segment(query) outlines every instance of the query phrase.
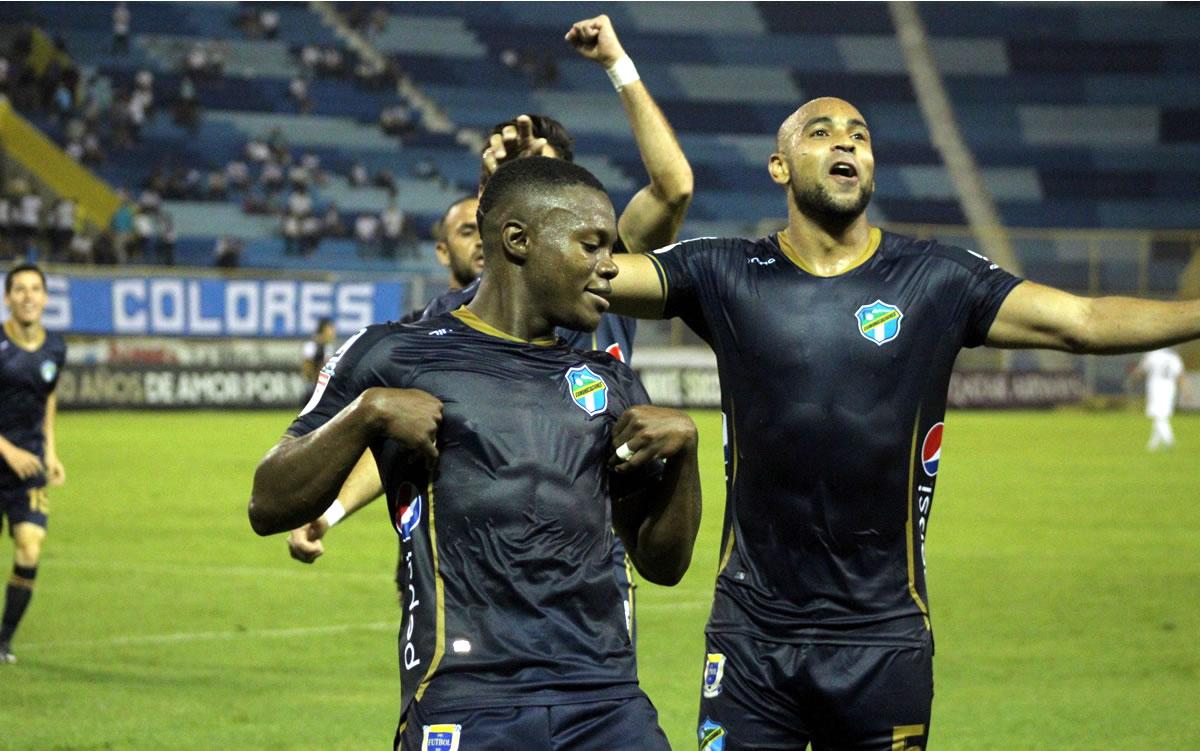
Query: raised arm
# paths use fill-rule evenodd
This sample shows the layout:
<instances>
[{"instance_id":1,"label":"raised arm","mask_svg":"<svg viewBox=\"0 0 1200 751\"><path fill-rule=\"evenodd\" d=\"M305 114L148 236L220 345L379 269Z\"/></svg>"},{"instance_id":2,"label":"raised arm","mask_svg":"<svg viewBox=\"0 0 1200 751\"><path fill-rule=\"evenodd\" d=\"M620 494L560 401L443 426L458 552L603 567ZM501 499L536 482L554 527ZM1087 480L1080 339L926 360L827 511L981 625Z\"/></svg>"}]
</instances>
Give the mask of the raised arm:
<instances>
[{"instance_id":1,"label":"raised arm","mask_svg":"<svg viewBox=\"0 0 1200 751\"><path fill-rule=\"evenodd\" d=\"M647 488L635 491L613 501L613 524L637 570L649 581L668 586L678 583L689 566L701 516L701 490L698 470L696 426L683 411L638 404L624 412L613 430L613 443L616 453L613 459L613 472L625 475L635 473L653 462L666 460L661 479Z\"/></svg>"},{"instance_id":2,"label":"raised arm","mask_svg":"<svg viewBox=\"0 0 1200 751\"><path fill-rule=\"evenodd\" d=\"M1002 304L989 330L986 342L989 346L1004 348L1046 348L1082 354L1117 354L1143 351L1171 345L1200 337L1200 300L1169 302L1122 297L1087 298L1027 281L1016 286Z\"/></svg>"},{"instance_id":3,"label":"raised arm","mask_svg":"<svg viewBox=\"0 0 1200 751\"><path fill-rule=\"evenodd\" d=\"M575 23L564 37L580 55L603 66L610 76L622 102L650 182L635 195L619 218L619 233L631 253L645 252L674 242L691 200L693 189L692 171L669 123L637 74L636 69L620 43L609 17L601 15Z\"/></svg>"},{"instance_id":4,"label":"raised arm","mask_svg":"<svg viewBox=\"0 0 1200 751\"><path fill-rule=\"evenodd\" d=\"M406 389L372 388L366 390L323 426L300 438L285 437L268 452L256 470L248 512L252 528L261 536L291 530L315 519L322 514L372 441L381 438L392 438L410 451L423 455L432 463L437 458L436 435L442 412L441 402L426 392Z\"/></svg>"}]
</instances>

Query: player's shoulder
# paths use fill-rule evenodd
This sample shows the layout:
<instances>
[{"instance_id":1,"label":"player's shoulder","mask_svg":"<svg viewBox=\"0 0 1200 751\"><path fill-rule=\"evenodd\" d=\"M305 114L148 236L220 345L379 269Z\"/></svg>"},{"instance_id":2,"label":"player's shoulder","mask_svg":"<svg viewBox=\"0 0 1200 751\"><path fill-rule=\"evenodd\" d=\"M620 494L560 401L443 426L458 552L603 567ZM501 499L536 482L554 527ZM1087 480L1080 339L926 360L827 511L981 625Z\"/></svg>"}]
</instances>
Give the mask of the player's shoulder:
<instances>
[{"instance_id":1,"label":"player's shoulder","mask_svg":"<svg viewBox=\"0 0 1200 751\"><path fill-rule=\"evenodd\" d=\"M631 366L606 351L569 348L564 348L565 359L575 363L570 367L587 367L599 376L610 379L621 388L627 388L638 380L636 373Z\"/></svg>"},{"instance_id":2,"label":"player's shoulder","mask_svg":"<svg viewBox=\"0 0 1200 751\"><path fill-rule=\"evenodd\" d=\"M881 234L880 251L882 257L896 259L922 259L935 264L944 265L950 270L957 269L972 273L989 270L995 270L1000 267L986 256L974 250L944 243L933 239L919 239L883 230Z\"/></svg>"},{"instance_id":3,"label":"player's shoulder","mask_svg":"<svg viewBox=\"0 0 1200 751\"><path fill-rule=\"evenodd\" d=\"M726 254L739 251L746 253L750 253L772 247L778 249L778 244L773 235L756 238L704 236L676 242L649 252L652 257L658 257L670 254L692 257L703 254Z\"/></svg>"},{"instance_id":4,"label":"player's shoulder","mask_svg":"<svg viewBox=\"0 0 1200 751\"><path fill-rule=\"evenodd\" d=\"M448 290L434 297L425 308L420 318L424 320L440 316L450 312L472 301L479 288L480 280L477 278L464 288Z\"/></svg>"}]
</instances>

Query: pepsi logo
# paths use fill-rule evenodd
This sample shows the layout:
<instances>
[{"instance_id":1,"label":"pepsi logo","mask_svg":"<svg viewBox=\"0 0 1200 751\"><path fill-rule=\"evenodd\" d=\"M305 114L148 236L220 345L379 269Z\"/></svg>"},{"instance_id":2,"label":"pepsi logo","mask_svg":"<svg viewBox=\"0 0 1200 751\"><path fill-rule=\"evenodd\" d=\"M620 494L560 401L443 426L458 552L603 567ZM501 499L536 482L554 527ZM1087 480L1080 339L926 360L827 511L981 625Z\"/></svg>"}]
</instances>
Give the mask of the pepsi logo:
<instances>
[{"instance_id":1,"label":"pepsi logo","mask_svg":"<svg viewBox=\"0 0 1200 751\"><path fill-rule=\"evenodd\" d=\"M938 422L929 429L922 443L921 455L923 469L928 476L933 477L937 475L942 445L944 422Z\"/></svg>"},{"instance_id":2,"label":"pepsi logo","mask_svg":"<svg viewBox=\"0 0 1200 751\"><path fill-rule=\"evenodd\" d=\"M410 483L403 483L398 492L397 503L395 508L394 525L404 541L409 541L415 528L419 525L422 512L422 498L416 486Z\"/></svg>"}]
</instances>

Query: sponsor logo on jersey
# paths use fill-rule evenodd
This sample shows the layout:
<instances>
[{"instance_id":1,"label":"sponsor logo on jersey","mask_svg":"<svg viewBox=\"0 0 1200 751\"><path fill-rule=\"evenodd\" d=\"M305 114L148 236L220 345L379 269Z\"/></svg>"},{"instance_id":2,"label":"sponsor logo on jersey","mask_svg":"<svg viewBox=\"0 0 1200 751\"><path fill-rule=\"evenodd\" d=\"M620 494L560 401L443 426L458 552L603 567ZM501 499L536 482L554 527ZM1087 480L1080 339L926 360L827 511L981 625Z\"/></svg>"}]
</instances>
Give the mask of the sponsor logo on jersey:
<instances>
[{"instance_id":1,"label":"sponsor logo on jersey","mask_svg":"<svg viewBox=\"0 0 1200 751\"><path fill-rule=\"evenodd\" d=\"M699 743L699 751L723 751L726 732L723 726L706 717L699 727L698 731Z\"/></svg>"},{"instance_id":2,"label":"sponsor logo on jersey","mask_svg":"<svg viewBox=\"0 0 1200 751\"><path fill-rule=\"evenodd\" d=\"M933 477L937 475L942 445L944 422L938 422L930 428L923 440L921 451L922 466L928 476Z\"/></svg>"},{"instance_id":3,"label":"sponsor logo on jersey","mask_svg":"<svg viewBox=\"0 0 1200 751\"><path fill-rule=\"evenodd\" d=\"M569 368L565 375L573 402L590 416L594 416L605 411L607 404L607 386L604 380L585 365Z\"/></svg>"},{"instance_id":4,"label":"sponsor logo on jersey","mask_svg":"<svg viewBox=\"0 0 1200 751\"><path fill-rule=\"evenodd\" d=\"M999 265L993 262L986 256L975 251L964 248L968 253L988 263L989 265L989 271L999 269Z\"/></svg>"},{"instance_id":5,"label":"sponsor logo on jersey","mask_svg":"<svg viewBox=\"0 0 1200 751\"><path fill-rule=\"evenodd\" d=\"M773 258L764 260L760 258L756 257L752 257L748 259L748 264L755 264L763 266L767 266L771 265L775 263L777 259Z\"/></svg>"},{"instance_id":6,"label":"sponsor logo on jersey","mask_svg":"<svg viewBox=\"0 0 1200 751\"><path fill-rule=\"evenodd\" d=\"M404 483L400 486L395 514L394 523L396 530L406 542L410 540L413 532L419 524L422 517L423 499L416 487L410 483Z\"/></svg>"},{"instance_id":7,"label":"sponsor logo on jersey","mask_svg":"<svg viewBox=\"0 0 1200 751\"><path fill-rule=\"evenodd\" d=\"M318 374L314 390L308 402L298 415L302 417L306 415L314 409L320 401L331 378L335 374L336 367L341 358L348 350L368 329L363 328L343 343L325 363Z\"/></svg>"},{"instance_id":8,"label":"sponsor logo on jersey","mask_svg":"<svg viewBox=\"0 0 1200 751\"><path fill-rule=\"evenodd\" d=\"M877 299L873 303L861 306L855 314L860 333L865 338L880 346L895 339L899 335L903 314L899 308Z\"/></svg>"},{"instance_id":9,"label":"sponsor logo on jersey","mask_svg":"<svg viewBox=\"0 0 1200 751\"><path fill-rule=\"evenodd\" d=\"M462 725L454 724L423 725L423 738L421 751L458 751Z\"/></svg>"},{"instance_id":10,"label":"sponsor logo on jersey","mask_svg":"<svg viewBox=\"0 0 1200 751\"><path fill-rule=\"evenodd\" d=\"M618 360L622 362L626 362L620 343L615 342L608 346L604 351Z\"/></svg>"},{"instance_id":11,"label":"sponsor logo on jersey","mask_svg":"<svg viewBox=\"0 0 1200 751\"><path fill-rule=\"evenodd\" d=\"M708 653L706 657L706 663L704 672L702 693L704 698L715 698L722 692L721 684L726 659L724 655L719 653Z\"/></svg>"},{"instance_id":12,"label":"sponsor logo on jersey","mask_svg":"<svg viewBox=\"0 0 1200 751\"><path fill-rule=\"evenodd\" d=\"M53 381L57 374L58 370L56 363L50 360L43 361L40 367L40 374L44 382L49 383Z\"/></svg>"}]
</instances>

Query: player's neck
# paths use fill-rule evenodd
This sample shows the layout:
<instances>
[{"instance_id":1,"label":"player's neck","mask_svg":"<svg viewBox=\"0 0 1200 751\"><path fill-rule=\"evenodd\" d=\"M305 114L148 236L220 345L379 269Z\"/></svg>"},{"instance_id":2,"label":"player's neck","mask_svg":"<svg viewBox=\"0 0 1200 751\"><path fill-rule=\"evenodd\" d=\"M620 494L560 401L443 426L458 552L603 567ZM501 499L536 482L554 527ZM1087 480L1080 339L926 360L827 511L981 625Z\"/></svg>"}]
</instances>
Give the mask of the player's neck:
<instances>
[{"instance_id":1,"label":"player's neck","mask_svg":"<svg viewBox=\"0 0 1200 751\"><path fill-rule=\"evenodd\" d=\"M21 324L15 318L11 318L4 323L4 330L9 340L23 349L34 351L40 348L45 339L45 331L41 324L40 320L27 324Z\"/></svg>"},{"instance_id":2,"label":"player's neck","mask_svg":"<svg viewBox=\"0 0 1200 751\"><path fill-rule=\"evenodd\" d=\"M821 224L790 206L788 226L783 232L789 246L785 251L796 256L792 259L803 268L818 276L835 276L845 272L860 264L865 254L869 253L873 241L871 228L864 212L845 227L830 227Z\"/></svg>"},{"instance_id":3,"label":"player's neck","mask_svg":"<svg viewBox=\"0 0 1200 751\"><path fill-rule=\"evenodd\" d=\"M477 318L502 337L526 342L541 343L554 336L554 326L543 318L530 315L530 306L527 300L518 295L502 293L499 287L489 283L489 279L483 279L475 298L465 307Z\"/></svg>"}]
</instances>

